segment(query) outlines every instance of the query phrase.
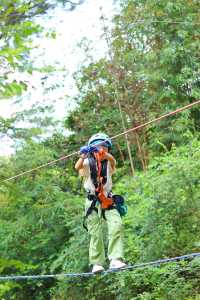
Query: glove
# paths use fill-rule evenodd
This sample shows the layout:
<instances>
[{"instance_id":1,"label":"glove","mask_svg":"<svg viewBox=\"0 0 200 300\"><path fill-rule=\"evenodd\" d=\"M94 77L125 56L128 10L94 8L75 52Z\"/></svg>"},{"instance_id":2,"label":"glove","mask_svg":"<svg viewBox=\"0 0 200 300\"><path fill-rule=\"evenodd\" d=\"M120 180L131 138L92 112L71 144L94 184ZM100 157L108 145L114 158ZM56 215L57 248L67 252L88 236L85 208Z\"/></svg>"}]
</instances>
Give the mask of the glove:
<instances>
[{"instance_id":1,"label":"glove","mask_svg":"<svg viewBox=\"0 0 200 300\"><path fill-rule=\"evenodd\" d=\"M88 154L89 153L88 148L90 147L86 146L83 146L81 147L79 152L81 153L79 154Z\"/></svg>"},{"instance_id":2,"label":"glove","mask_svg":"<svg viewBox=\"0 0 200 300\"><path fill-rule=\"evenodd\" d=\"M98 152L98 148L95 146L84 146L82 147L81 147L79 152L81 153L79 154L86 154L94 152Z\"/></svg>"}]
</instances>

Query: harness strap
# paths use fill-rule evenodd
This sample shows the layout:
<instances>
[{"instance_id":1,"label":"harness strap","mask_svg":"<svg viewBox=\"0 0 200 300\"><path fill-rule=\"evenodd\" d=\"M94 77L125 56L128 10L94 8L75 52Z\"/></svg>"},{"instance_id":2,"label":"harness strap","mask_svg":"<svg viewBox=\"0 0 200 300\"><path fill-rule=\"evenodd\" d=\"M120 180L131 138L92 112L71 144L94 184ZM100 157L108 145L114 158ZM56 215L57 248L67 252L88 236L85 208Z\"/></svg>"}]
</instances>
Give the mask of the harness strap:
<instances>
[{"instance_id":1,"label":"harness strap","mask_svg":"<svg viewBox=\"0 0 200 300\"><path fill-rule=\"evenodd\" d=\"M103 154L105 153L101 151L93 153L89 158L89 161L91 177L93 183L95 187L95 193L101 205L102 210L103 209L107 209L113 205L113 201L112 198L108 197L104 194L104 190L103 187L104 185L107 181L107 173L108 161L106 160L102 160Z\"/></svg>"},{"instance_id":2,"label":"harness strap","mask_svg":"<svg viewBox=\"0 0 200 300\"><path fill-rule=\"evenodd\" d=\"M100 179L101 178L102 183L105 184L106 184L107 180L107 168L108 162L107 160L99 161L96 159L96 155L95 158L91 153L88 157L90 170L91 178L93 184L94 184L96 190L98 188Z\"/></svg>"},{"instance_id":3,"label":"harness strap","mask_svg":"<svg viewBox=\"0 0 200 300\"><path fill-rule=\"evenodd\" d=\"M86 220L88 217L92 212L94 209L98 214L98 209L96 208L96 204L98 201L101 205L102 213L102 217L106 220L105 214L105 210L110 209L115 209L114 203L111 197L106 197L104 193L103 186L107 181L107 169L108 161L106 160L101 161L101 157L102 153L94 153L94 157L92 154L88 156L90 169L91 177L92 181L95 187L95 195L88 194L88 198L91 202L92 200L91 206L87 209L86 214L83 219L83 227L88 231L86 224Z\"/></svg>"},{"instance_id":4,"label":"harness strap","mask_svg":"<svg viewBox=\"0 0 200 300\"><path fill-rule=\"evenodd\" d=\"M108 210L117 209L116 206L113 205L105 209L103 209L101 210L102 218L103 216L104 220L106 220L105 211Z\"/></svg>"},{"instance_id":5,"label":"harness strap","mask_svg":"<svg viewBox=\"0 0 200 300\"><path fill-rule=\"evenodd\" d=\"M88 194L88 200L92 201L90 206L87 210L85 215L83 219L83 227L88 231L87 225L86 224L86 220L90 214L91 214L93 210L96 211L97 215L98 214L98 210L96 206L96 204L98 200L98 198L94 195L92 195Z\"/></svg>"},{"instance_id":6,"label":"harness strap","mask_svg":"<svg viewBox=\"0 0 200 300\"><path fill-rule=\"evenodd\" d=\"M88 232L87 224L86 226L86 221L88 217L92 212L94 210L98 215L98 210L96 206L96 203L100 201L99 200L98 197L94 195L88 194L88 200L92 201L90 206L87 210L85 215L83 219L83 226ZM115 207L112 203L112 205L105 209L105 208L101 210L102 218L103 216L104 220L106 220L105 213L106 210L116 209L116 205Z\"/></svg>"}]
</instances>

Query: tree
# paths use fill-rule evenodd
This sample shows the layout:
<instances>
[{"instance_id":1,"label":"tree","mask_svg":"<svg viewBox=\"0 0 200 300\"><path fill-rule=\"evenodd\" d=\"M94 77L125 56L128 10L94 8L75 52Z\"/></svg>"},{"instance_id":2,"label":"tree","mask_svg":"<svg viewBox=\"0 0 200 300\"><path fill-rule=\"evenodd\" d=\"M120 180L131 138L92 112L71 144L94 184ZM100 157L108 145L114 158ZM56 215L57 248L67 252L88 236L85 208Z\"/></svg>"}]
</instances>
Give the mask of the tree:
<instances>
[{"instance_id":1,"label":"tree","mask_svg":"<svg viewBox=\"0 0 200 300\"><path fill-rule=\"evenodd\" d=\"M17 79L12 79L11 74L17 71L23 71L32 72L32 66L29 60L29 56L32 46L32 40L34 36L42 33L42 27L37 24L35 17L47 14L52 9L59 5L63 5L64 8L71 11L84 2L84 0L75 1L61 0L56 0L52 1L48 0L43 1L39 0L34 1L20 0L3 0L0 5L0 28L1 32L0 39L1 37L0 54L0 99L8 98L17 95L21 95L24 90L26 90L27 86L26 82L18 82Z\"/></svg>"}]
</instances>

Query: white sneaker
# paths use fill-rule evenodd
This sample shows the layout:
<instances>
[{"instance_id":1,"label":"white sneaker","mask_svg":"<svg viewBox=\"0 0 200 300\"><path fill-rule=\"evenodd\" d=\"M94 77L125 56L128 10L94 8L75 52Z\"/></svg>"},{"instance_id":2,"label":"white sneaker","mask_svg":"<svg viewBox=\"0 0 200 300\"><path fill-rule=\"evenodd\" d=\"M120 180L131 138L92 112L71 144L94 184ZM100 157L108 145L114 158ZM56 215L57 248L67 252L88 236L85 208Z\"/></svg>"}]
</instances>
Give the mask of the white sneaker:
<instances>
[{"instance_id":1,"label":"white sneaker","mask_svg":"<svg viewBox=\"0 0 200 300\"><path fill-rule=\"evenodd\" d=\"M105 271L104 267L100 265L94 265L92 269L92 273L98 273L104 271Z\"/></svg>"},{"instance_id":2,"label":"white sneaker","mask_svg":"<svg viewBox=\"0 0 200 300\"><path fill-rule=\"evenodd\" d=\"M127 264L126 264L120 260L118 259L114 259L112 260L111 260L110 264L109 269L119 269L123 268L127 266Z\"/></svg>"}]
</instances>

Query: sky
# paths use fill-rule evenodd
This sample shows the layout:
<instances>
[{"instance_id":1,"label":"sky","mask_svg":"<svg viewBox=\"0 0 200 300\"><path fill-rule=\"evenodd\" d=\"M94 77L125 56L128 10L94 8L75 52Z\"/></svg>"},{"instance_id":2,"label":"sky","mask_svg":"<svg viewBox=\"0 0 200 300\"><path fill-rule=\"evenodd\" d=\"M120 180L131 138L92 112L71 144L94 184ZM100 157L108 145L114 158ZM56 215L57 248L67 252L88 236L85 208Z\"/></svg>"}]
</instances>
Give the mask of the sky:
<instances>
[{"instance_id":1,"label":"sky","mask_svg":"<svg viewBox=\"0 0 200 300\"><path fill-rule=\"evenodd\" d=\"M92 56L96 59L104 56L107 48L105 40L101 37L103 25L100 20L101 13L100 8L101 6L104 15L108 19L107 24L111 26L109 22L114 14L116 8L113 3L113 0L86 0L82 5L78 6L75 10L71 11L64 10L63 8L59 7L51 12L45 17L39 17L35 20L45 28L46 32L50 32L53 28L56 32L56 38L54 39L48 37L38 38L34 38L34 43L37 47L32 51L30 59L34 62L34 67L39 67L51 65L56 65L61 71L55 73L47 78L38 71L34 71L32 75L25 73L17 73L13 74L13 78L19 80L26 80L28 84L28 89L17 103L15 98L11 100L0 100L0 116L7 118L22 110L30 108L33 104L42 103L53 104L55 110L54 114L55 118L60 120L66 115L68 111L72 110L75 104L72 99L77 92L72 76L73 72L77 70L86 57L82 50L77 45L85 37L91 42L92 50ZM12 146L12 142L6 135L1 141L0 155L8 155L13 152ZM26 124L18 124L21 126L26 126Z\"/></svg>"}]
</instances>

